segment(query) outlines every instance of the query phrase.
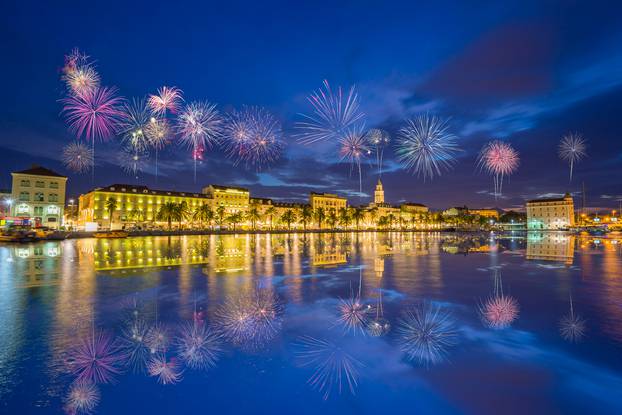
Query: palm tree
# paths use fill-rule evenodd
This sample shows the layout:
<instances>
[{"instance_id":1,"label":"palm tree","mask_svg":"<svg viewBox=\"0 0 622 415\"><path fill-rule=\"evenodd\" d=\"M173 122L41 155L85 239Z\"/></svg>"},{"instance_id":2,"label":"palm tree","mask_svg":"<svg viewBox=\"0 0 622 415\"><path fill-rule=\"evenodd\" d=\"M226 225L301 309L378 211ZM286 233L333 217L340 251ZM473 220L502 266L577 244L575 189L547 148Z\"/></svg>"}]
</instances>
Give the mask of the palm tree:
<instances>
[{"instance_id":1,"label":"palm tree","mask_svg":"<svg viewBox=\"0 0 622 415\"><path fill-rule=\"evenodd\" d=\"M225 219L226 214L226 210L224 206L222 205L220 205L216 210L216 217L218 222L219 228L222 228L223 223Z\"/></svg>"},{"instance_id":2,"label":"palm tree","mask_svg":"<svg viewBox=\"0 0 622 415\"><path fill-rule=\"evenodd\" d=\"M327 223L330 225L331 229L334 229L336 224L338 220L337 214L335 212L332 208L326 218Z\"/></svg>"},{"instance_id":3,"label":"palm tree","mask_svg":"<svg viewBox=\"0 0 622 415\"><path fill-rule=\"evenodd\" d=\"M176 203L172 202L167 202L162 204L159 209L157 213L157 219L161 221L166 221L168 224L168 228L170 232L172 228L172 221L177 219L178 212L178 208Z\"/></svg>"},{"instance_id":4,"label":"palm tree","mask_svg":"<svg viewBox=\"0 0 622 415\"><path fill-rule=\"evenodd\" d=\"M387 220L388 218L389 225L392 229L394 224L394 223L396 219L394 214L390 213L392 214L389 214Z\"/></svg>"},{"instance_id":5,"label":"palm tree","mask_svg":"<svg viewBox=\"0 0 622 415\"><path fill-rule=\"evenodd\" d=\"M274 229L273 228L273 217L276 213L276 209L274 206L270 206L265 212L265 215L269 217L270 219L270 230Z\"/></svg>"},{"instance_id":6,"label":"palm tree","mask_svg":"<svg viewBox=\"0 0 622 415\"><path fill-rule=\"evenodd\" d=\"M236 229L236 225L243 221L243 215L241 212L237 212L228 216L226 220L231 223L233 227L233 228L234 233Z\"/></svg>"},{"instance_id":7,"label":"palm tree","mask_svg":"<svg viewBox=\"0 0 622 415\"><path fill-rule=\"evenodd\" d=\"M132 219L139 223L144 221L144 219L145 215L143 210L141 209L133 209L128 215L128 219Z\"/></svg>"},{"instance_id":8,"label":"palm tree","mask_svg":"<svg viewBox=\"0 0 622 415\"><path fill-rule=\"evenodd\" d=\"M304 230L306 231L307 225L308 222L312 220L313 216L313 210L310 205L304 205L300 210L300 221L302 222Z\"/></svg>"},{"instance_id":9,"label":"palm tree","mask_svg":"<svg viewBox=\"0 0 622 415\"><path fill-rule=\"evenodd\" d=\"M261 217L261 215L258 209L258 208L253 206L248 212L247 214L247 218L251 221L252 229L255 230L256 228L256 223Z\"/></svg>"},{"instance_id":10,"label":"palm tree","mask_svg":"<svg viewBox=\"0 0 622 415\"><path fill-rule=\"evenodd\" d=\"M359 230L359 224L361 220L363 220L365 213L363 209L358 207L353 209L351 213L351 218L355 221L356 225L356 229Z\"/></svg>"},{"instance_id":11,"label":"palm tree","mask_svg":"<svg viewBox=\"0 0 622 415\"><path fill-rule=\"evenodd\" d=\"M288 230L291 230L291 223L295 221L296 221L296 215L294 211L290 209L289 209L285 211L281 217L281 221L285 222L287 225Z\"/></svg>"},{"instance_id":12,"label":"palm tree","mask_svg":"<svg viewBox=\"0 0 622 415\"><path fill-rule=\"evenodd\" d=\"M204 203L197 207L194 212L192 216L193 220L198 221L201 229L203 229L203 222L206 221L210 222L210 225L214 215L209 205Z\"/></svg>"},{"instance_id":13,"label":"palm tree","mask_svg":"<svg viewBox=\"0 0 622 415\"><path fill-rule=\"evenodd\" d=\"M111 230L112 228L113 214L116 209L118 205L117 201L116 199L111 197L105 202L105 207L109 214L109 226Z\"/></svg>"},{"instance_id":14,"label":"palm tree","mask_svg":"<svg viewBox=\"0 0 622 415\"><path fill-rule=\"evenodd\" d=\"M373 207L369 212L371 221L372 221L372 225L375 227L379 225L378 224L376 221L378 214L378 209L377 207Z\"/></svg>"},{"instance_id":15,"label":"palm tree","mask_svg":"<svg viewBox=\"0 0 622 415\"><path fill-rule=\"evenodd\" d=\"M388 218L385 216L383 216L379 218L378 222L378 226L381 228L386 228L389 222Z\"/></svg>"},{"instance_id":16,"label":"palm tree","mask_svg":"<svg viewBox=\"0 0 622 415\"><path fill-rule=\"evenodd\" d=\"M322 229L322 224L326 217L326 215L325 210L321 207L317 207L319 208L315 209L315 216L316 220L318 223L319 229Z\"/></svg>"},{"instance_id":17,"label":"palm tree","mask_svg":"<svg viewBox=\"0 0 622 415\"><path fill-rule=\"evenodd\" d=\"M177 218L179 225L179 229L182 229L182 221L183 221L189 218L190 214L190 210L186 201L182 201L181 203L177 204Z\"/></svg>"},{"instance_id":18,"label":"palm tree","mask_svg":"<svg viewBox=\"0 0 622 415\"><path fill-rule=\"evenodd\" d=\"M338 213L338 217L340 224L346 228L348 227L351 219L349 210L345 207L341 207L343 208L340 208Z\"/></svg>"}]
</instances>

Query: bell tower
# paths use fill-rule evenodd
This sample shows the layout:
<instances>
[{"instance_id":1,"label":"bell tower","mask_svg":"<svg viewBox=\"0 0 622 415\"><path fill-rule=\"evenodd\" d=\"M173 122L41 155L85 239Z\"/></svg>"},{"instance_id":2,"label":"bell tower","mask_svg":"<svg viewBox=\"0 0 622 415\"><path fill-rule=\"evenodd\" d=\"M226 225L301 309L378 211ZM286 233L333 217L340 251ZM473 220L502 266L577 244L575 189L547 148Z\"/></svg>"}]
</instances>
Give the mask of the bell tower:
<instances>
[{"instance_id":1,"label":"bell tower","mask_svg":"<svg viewBox=\"0 0 622 415\"><path fill-rule=\"evenodd\" d=\"M379 178L375 189L374 196L374 202L376 205L385 203L384 202L384 193L383 186L380 180Z\"/></svg>"}]
</instances>

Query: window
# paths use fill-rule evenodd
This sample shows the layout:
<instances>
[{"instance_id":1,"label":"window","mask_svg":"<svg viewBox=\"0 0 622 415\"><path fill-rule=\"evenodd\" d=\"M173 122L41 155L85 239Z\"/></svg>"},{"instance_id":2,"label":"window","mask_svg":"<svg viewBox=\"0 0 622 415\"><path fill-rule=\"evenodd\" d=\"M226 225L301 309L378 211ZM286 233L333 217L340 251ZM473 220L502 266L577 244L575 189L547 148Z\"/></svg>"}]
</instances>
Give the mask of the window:
<instances>
[{"instance_id":1,"label":"window","mask_svg":"<svg viewBox=\"0 0 622 415\"><path fill-rule=\"evenodd\" d=\"M42 181L36 181L35 183L35 187L39 188L43 188L45 187L45 183Z\"/></svg>"},{"instance_id":2,"label":"window","mask_svg":"<svg viewBox=\"0 0 622 415\"><path fill-rule=\"evenodd\" d=\"M52 189L58 189L58 182L50 182L49 187Z\"/></svg>"},{"instance_id":3,"label":"window","mask_svg":"<svg viewBox=\"0 0 622 415\"><path fill-rule=\"evenodd\" d=\"M43 207L39 206L35 206L37 207L34 207L34 215L40 216L43 215Z\"/></svg>"},{"instance_id":4,"label":"window","mask_svg":"<svg viewBox=\"0 0 622 415\"><path fill-rule=\"evenodd\" d=\"M28 214L29 212L29 206L25 204L21 204L17 206L17 214Z\"/></svg>"},{"instance_id":5,"label":"window","mask_svg":"<svg viewBox=\"0 0 622 415\"><path fill-rule=\"evenodd\" d=\"M35 193L34 201L37 202L43 202L44 200L44 194L40 192L36 192L38 193Z\"/></svg>"},{"instance_id":6,"label":"window","mask_svg":"<svg viewBox=\"0 0 622 415\"><path fill-rule=\"evenodd\" d=\"M58 194L52 193L50 195L49 193L48 200L50 202L58 202Z\"/></svg>"},{"instance_id":7,"label":"window","mask_svg":"<svg viewBox=\"0 0 622 415\"><path fill-rule=\"evenodd\" d=\"M57 206L48 206L47 209L47 213L50 214L58 214L59 212L59 207Z\"/></svg>"},{"instance_id":8,"label":"window","mask_svg":"<svg viewBox=\"0 0 622 415\"><path fill-rule=\"evenodd\" d=\"M30 181L28 180L21 180L20 182L20 186L23 187L30 187Z\"/></svg>"},{"instance_id":9,"label":"window","mask_svg":"<svg viewBox=\"0 0 622 415\"><path fill-rule=\"evenodd\" d=\"M54 217L48 217L47 220L49 222L55 222L58 220Z\"/></svg>"}]
</instances>

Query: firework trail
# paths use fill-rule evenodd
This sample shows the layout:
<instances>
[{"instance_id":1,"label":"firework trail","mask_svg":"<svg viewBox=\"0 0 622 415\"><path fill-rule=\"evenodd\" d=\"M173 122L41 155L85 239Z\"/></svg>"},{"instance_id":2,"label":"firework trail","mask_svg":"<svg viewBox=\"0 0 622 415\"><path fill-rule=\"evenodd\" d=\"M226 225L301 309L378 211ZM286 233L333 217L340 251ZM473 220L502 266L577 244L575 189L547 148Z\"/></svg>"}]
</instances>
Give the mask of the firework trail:
<instances>
[{"instance_id":1,"label":"firework trail","mask_svg":"<svg viewBox=\"0 0 622 415\"><path fill-rule=\"evenodd\" d=\"M383 156L385 147L389 144L390 140L390 136L386 131L379 129L371 129L365 134L365 138L368 144L375 149L376 159L378 171L378 175L381 176L382 172Z\"/></svg>"},{"instance_id":2,"label":"firework trail","mask_svg":"<svg viewBox=\"0 0 622 415\"><path fill-rule=\"evenodd\" d=\"M446 359L448 353L447 349L456 344L458 334L449 313L442 311L440 307L429 304L420 304L412 310L405 313L404 317L400 321L397 330L400 337L401 350L405 353L409 360L415 361L425 366L433 365L441 362Z\"/></svg>"},{"instance_id":3,"label":"firework trail","mask_svg":"<svg viewBox=\"0 0 622 415\"><path fill-rule=\"evenodd\" d=\"M97 383L113 383L115 376L122 374L122 363L125 357L120 346L113 337L101 331L95 331L94 326L90 337L81 339L78 346L73 349L70 353L69 367L72 373L77 376L77 380L86 382Z\"/></svg>"},{"instance_id":4,"label":"firework trail","mask_svg":"<svg viewBox=\"0 0 622 415\"><path fill-rule=\"evenodd\" d=\"M310 336L302 336L294 346L297 348L296 355L303 367L312 367L314 372L307 382L314 389L323 394L323 399L327 400L335 387L340 395L346 384L351 394L355 395L355 390L358 385L358 380L363 364L345 351L340 347L329 341L315 338Z\"/></svg>"},{"instance_id":5,"label":"firework trail","mask_svg":"<svg viewBox=\"0 0 622 415\"><path fill-rule=\"evenodd\" d=\"M346 132L343 137L340 138L340 154L341 160L345 160L358 168L359 182L359 194L362 194L362 182L361 159L370 153L370 150L367 144L367 141L363 133L358 129L353 129Z\"/></svg>"},{"instance_id":6,"label":"firework trail","mask_svg":"<svg viewBox=\"0 0 622 415\"><path fill-rule=\"evenodd\" d=\"M100 87L100 78L88 56L81 53L76 47L70 54L65 56L65 65L63 69L63 75L62 80L66 83L70 94L76 96L86 96L95 92Z\"/></svg>"},{"instance_id":7,"label":"firework trail","mask_svg":"<svg viewBox=\"0 0 622 415\"><path fill-rule=\"evenodd\" d=\"M138 316L136 309L132 319L122 330L121 343L121 347L126 358L127 363L135 373L142 373L146 370L146 366L151 352L150 348L147 343L149 328L145 321Z\"/></svg>"},{"instance_id":8,"label":"firework trail","mask_svg":"<svg viewBox=\"0 0 622 415\"><path fill-rule=\"evenodd\" d=\"M138 174L147 168L149 159L149 152L144 148L134 147L130 145L127 145L121 149L119 156L119 162L123 170L127 173L132 175L138 180Z\"/></svg>"},{"instance_id":9,"label":"firework trail","mask_svg":"<svg viewBox=\"0 0 622 415\"><path fill-rule=\"evenodd\" d=\"M384 318L383 313L382 291L383 290L379 289L379 298L376 307L376 314L375 318L370 321L367 326L367 331L370 336L375 337L379 337L384 335L388 333L391 327L391 326L388 320Z\"/></svg>"},{"instance_id":10,"label":"firework trail","mask_svg":"<svg viewBox=\"0 0 622 415\"><path fill-rule=\"evenodd\" d=\"M460 151L456 141L457 137L449 132L447 122L434 116L430 116L426 114L407 121L407 125L401 128L398 133L397 147L396 151L398 160L408 169L410 169L418 175L422 175L424 180L441 174L443 169L449 169L455 162L455 154Z\"/></svg>"},{"instance_id":11,"label":"firework trail","mask_svg":"<svg viewBox=\"0 0 622 415\"><path fill-rule=\"evenodd\" d=\"M118 131L122 136L124 143L134 149L141 150L146 150L149 146L149 141L146 135L146 130L150 123L151 117L144 99L134 99L130 102L123 103L123 116L119 119Z\"/></svg>"},{"instance_id":12,"label":"firework trail","mask_svg":"<svg viewBox=\"0 0 622 415\"><path fill-rule=\"evenodd\" d=\"M152 127L148 130L147 135L155 151L155 172L156 184L158 179L158 152L166 145L170 135L170 129L166 120L167 112L176 113L181 109L181 105L183 101L182 91L175 87L169 87L165 86L157 90L157 94L150 95L148 101L148 105L153 115L156 115L151 119Z\"/></svg>"},{"instance_id":13,"label":"firework trail","mask_svg":"<svg viewBox=\"0 0 622 415\"><path fill-rule=\"evenodd\" d=\"M503 291L501 278L495 270L494 283L494 289L493 294L480 305L479 309L479 313L485 326L496 330L508 328L518 318L519 312L519 307L518 302L514 297L503 294Z\"/></svg>"},{"instance_id":14,"label":"firework trail","mask_svg":"<svg viewBox=\"0 0 622 415\"><path fill-rule=\"evenodd\" d=\"M90 148L81 142L73 142L64 147L62 156L63 164L69 169L77 173L84 173L92 169L94 161L92 152Z\"/></svg>"},{"instance_id":15,"label":"firework trail","mask_svg":"<svg viewBox=\"0 0 622 415\"><path fill-rule=\"evenodd\" d=\"M176 358L167 359L165 353L158 353L152 357L148 364L147 368L150 376L157 377L159 383L164 385L173 384L180 382L182 378L183 371L180 365Z\"/></svg>"},{"instance_id":16,"label":"firework trail","mask_svg":"<svg viewBox=\"0 0 622 415\"><path fill-rule=\"evenodd\" d=\"M510 144L495 140L488 143L483 147L478 156L478 165L483 169L493 176L495 198L501 195L502 189L503 179L516 171L520 162L518 153Z\"/></svg>"},{"instance_id":17,"label":"firework trail","mask_svg":"<svg viewBox=\"0 0 622 415\"><path fill-rule=\"evenodd\" d=\"M575 315L572 298L570 295L570 309L569 314L562 317L559 323L559 327L562 338L566 340L573 343L580 341L584 337L586 329L586 322L580 315L576 314Z\"/></svg>"},{"instance_id":18,"label":"firework trail","mask_svg":"<svg viewBox=\"0 0 622 415\"><path fill-rule=\"evenodd\" d=\"M570 164L570 176L569 181L572 182L573 168L574 164L582 159L587 155L586 150L586 144L581 134L577 133L570 133L563 137L559 144L559 157Z\"/></svg>"},{"instance_id":19,"label":"firework trail","mask_svg":"<svg viewBox=\"0 0 622 415\"><path fill-rule=\"evenodd\" d=\"M263 108L255 107L246 107L239 111L234 111L227 115L224 126L224 143L228 157L232 158L235 164L243 162L248 166L261 167L272 163L280 157L285 144L281 124L274 116Z\"/></svg>"},{"instance_id":20,"label":"firework trail","mask_svg":"<svg viewBox=\"0 0 622 415\"><path fill-rule=\"evenodd\" d=\"M182 326L179 337L177 339L177 349L179 357L190 369L201 370L215 367L222 351L221 335L210 329L202 322L194 318L193 321Z\"/></svg>"},{"instance_id":21,"label":"firework trail","mask_svg":"<svg viewBox=\"0 0 622 415\"><path fill-rule=\"evenodd\" d=\"M192 102L185 107L178 116L177 130L180 135L180 142L191 148L194 162L194 180L196 183L196 166L199 159L199 154L214 143L218 141L222 133L222 127L223 121L215 105L205 102Z\"/></svg>"},{"instance_id":22,"label":"firework trail","mask_svg":"<svg viewBox=\"0 0 622 415\"><path fill-rule=\"evenodd\" d=\"M249 295L242 295L228 299L225 303L217 312L219 327L227 340L236 345L252 351L262 348L276 336L280 330L282 322L282 305L273 294L264 290L257 290Z\"/></svg>"},{"instance_id":23,"label":"firework trail","mask_svg":"<svg viewBox=\"0 0 622 415\"><path fill-rule=\"evenodd\" d=\"M359 101L354 85L345 96L340 86L335 93L325 79L324 84L324 88L314 92L306 99L312 105L312 111L311 115L301 114L304 120L296 124L296 128L301 132L297 135L299 142L306 145L315 143L319 141L332 140L337 140L341 138L345 132L359 122L363 120L364 116L359 109Z\"/></svg>"},{"instance_id":24,"label":"firework trail","mask_svg":"<svg viewBox=\"0 0 622 415\"><path fill-rule=\"evenodd\" d=\"M71 414L91 414L99 404L101 395L97 386L92 383L84 381L78 381L72 384L65 399L66 407L67 412Z\"/></svg>"}]
</instances>

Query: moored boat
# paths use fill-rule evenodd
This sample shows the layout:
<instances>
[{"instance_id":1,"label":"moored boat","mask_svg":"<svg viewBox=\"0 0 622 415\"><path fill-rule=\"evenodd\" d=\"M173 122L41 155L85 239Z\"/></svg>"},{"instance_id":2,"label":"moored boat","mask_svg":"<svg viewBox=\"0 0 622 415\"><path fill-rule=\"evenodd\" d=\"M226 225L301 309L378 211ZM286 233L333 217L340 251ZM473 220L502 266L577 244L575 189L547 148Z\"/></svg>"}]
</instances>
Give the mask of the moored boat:
<instances>
[{"instance_id":1,"label":"moored boat","mask_svg":"<svg viewBox=\"0 0 622 415\"><path fill-rule=\"evenodd\" d=\"M97 238L124 238L128 237L128 233L124 231L101 231L103 232L98 232L93 235Z\"/></svg>"}]
</instances>

